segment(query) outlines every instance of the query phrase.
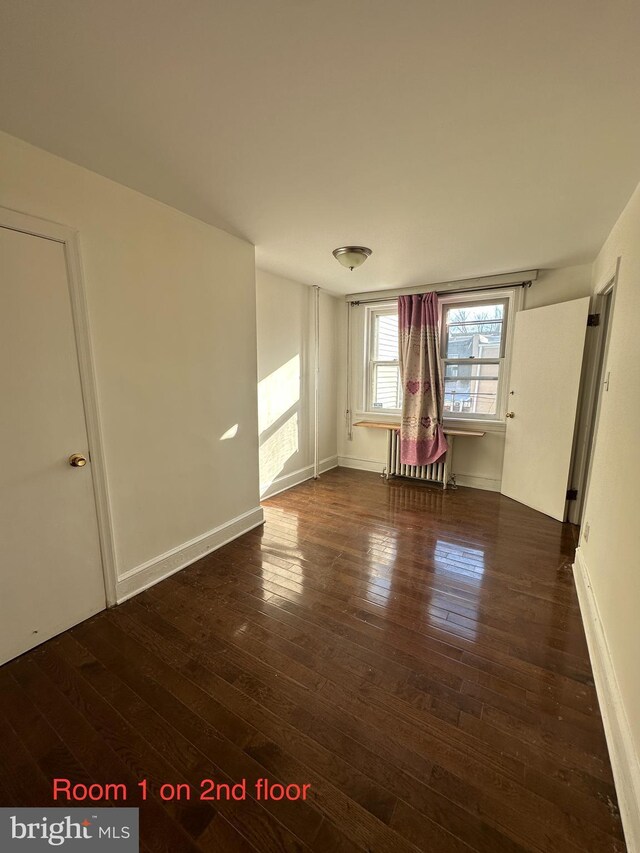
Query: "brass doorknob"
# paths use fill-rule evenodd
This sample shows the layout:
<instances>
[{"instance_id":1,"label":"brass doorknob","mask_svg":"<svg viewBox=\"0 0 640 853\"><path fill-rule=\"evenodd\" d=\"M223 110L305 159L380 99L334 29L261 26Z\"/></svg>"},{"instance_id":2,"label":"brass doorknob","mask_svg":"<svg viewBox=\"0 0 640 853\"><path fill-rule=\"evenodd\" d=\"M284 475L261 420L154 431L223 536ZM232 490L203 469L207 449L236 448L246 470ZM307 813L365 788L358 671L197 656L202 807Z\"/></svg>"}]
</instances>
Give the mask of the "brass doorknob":
<instances>
[{"instance_id":1,"label":"brass doorknob","mask_svg":"<svg viewBox=\"0 0 640 853\"><path fill-rule=\"evenodd\" d=\"M515 413L513 412L507 412L505 416L507 418L513 418L515 417Z\"/></svg>"},{"instance_id":2,"label":"brass doorknob","mask_svg":"<svg viewBox=\"0 0 640 853\"><path fill-rule=\"evenodd\" d=\"M73 467L82 467L86 465L87 461L86 457L79 453L75 453L70 456L68 460L69 464Z\"/></svg>"}]
</instances>

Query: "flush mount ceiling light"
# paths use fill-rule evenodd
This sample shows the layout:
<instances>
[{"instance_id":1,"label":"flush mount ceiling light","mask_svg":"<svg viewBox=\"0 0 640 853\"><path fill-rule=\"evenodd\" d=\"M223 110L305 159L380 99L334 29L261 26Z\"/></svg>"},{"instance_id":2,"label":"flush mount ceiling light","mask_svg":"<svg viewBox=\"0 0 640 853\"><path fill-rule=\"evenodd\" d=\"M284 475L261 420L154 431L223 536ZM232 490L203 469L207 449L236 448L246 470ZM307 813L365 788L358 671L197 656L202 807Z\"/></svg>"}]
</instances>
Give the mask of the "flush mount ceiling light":
<instances>
[{"instance_id":1,"label":"flush mount ceiling light","mask_svg":"<svg viewBox=\"0 0 640 853\"><path fill-rule=\"evenodd\" d=\"M368 248L360 246L345 246L333 250L333 255L343 266L347 267L352 271L363 264L368 257L372 254L372 250Z\"/></svg>"}]
</instances>

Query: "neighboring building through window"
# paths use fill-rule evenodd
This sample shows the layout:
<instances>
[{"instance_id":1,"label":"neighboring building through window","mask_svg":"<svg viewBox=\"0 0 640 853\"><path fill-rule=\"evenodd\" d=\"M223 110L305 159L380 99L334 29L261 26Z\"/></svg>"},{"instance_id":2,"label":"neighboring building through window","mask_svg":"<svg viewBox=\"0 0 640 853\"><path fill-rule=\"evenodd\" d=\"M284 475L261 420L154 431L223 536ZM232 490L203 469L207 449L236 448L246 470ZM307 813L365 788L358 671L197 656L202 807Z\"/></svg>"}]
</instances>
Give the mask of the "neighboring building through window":
<instances>
[{"instance_id":1,"label":"neighboring building through window","mask_svg":"<svg viewBox=\"0 0 640 853\"><path fill-rule=\"evenodd\" d=\"M444 411L452 416L472 416L482 418L494 418L498 416L498 404L505 338L507 307L507 300L444 304L442 310L442 352L444 383Z\"/></svg>"}]
</instances>

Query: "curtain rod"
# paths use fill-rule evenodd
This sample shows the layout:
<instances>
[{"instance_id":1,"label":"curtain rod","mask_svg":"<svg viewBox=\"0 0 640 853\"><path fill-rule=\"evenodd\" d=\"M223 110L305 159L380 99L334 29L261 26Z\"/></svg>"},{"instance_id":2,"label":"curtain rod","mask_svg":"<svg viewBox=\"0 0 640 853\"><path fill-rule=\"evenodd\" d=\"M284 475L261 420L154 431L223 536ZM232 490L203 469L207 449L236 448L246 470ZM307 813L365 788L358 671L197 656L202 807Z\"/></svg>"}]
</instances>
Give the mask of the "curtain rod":
<instances>
[{"instance_id":1,"label":"curtain rod","mask_svg":"<svg viewBox=\"0 0 640 853\"><path fill-rule=\"evenodd\" d=\"M366 304L392 300L399 296L435 292L439 295L454 294L484 290L494 290L518 286L529 287L538 277L538 270L527 270L513 273L436 283L430 285L418 286L375 292L352 293L345 296L345 300L353 305ZM378 297L378 293L385 294Z\"/></svg>"},{"instance_id":2,"label":"curtain rod","mask_svg":"<svg viewBox=\"0 0 640 853\"><path fill-rule=\"evenodd\" d=\"M446 295L444 294L454 295L464 293L477 292L483 290L511 289L518 286L529 289L532 285L532 280L520 282L512 282L511 284L483 287L485 288L471 287L457 290L431 291L423 291L426 292L434 292L438 295ZM388 296L375 299L349 300L349 304L356 306L381 302L388 302L399 297L398 296L390 295ZM413 294L397 294L400 295L420 295L417 293Z\"/></svg>"}]
</instances>

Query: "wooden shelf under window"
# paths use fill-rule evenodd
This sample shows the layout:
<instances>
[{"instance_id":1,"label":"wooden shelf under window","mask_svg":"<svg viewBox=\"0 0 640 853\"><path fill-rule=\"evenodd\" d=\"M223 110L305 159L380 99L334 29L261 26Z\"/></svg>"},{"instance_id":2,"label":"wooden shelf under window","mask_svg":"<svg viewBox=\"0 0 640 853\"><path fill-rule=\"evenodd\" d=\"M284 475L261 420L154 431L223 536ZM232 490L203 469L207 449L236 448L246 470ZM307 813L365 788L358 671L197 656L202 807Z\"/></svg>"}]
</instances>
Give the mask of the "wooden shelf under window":
<instances>
[{"instance_id":1,"label":"wooden shelf under window","mask_svg":"<svg viewBox=\"0 0 640 853\"><path fill-rule=\"evenodd\" d=\"M370 428L374 429L395 430L400 429L400 423L367 421L357 421L353 426ZM444 431L445 435L457 436L480 437L485 436L485 431L471 430L466 430L454 428L449 428L445 426Z\"/></svg>"}]
</instances>

